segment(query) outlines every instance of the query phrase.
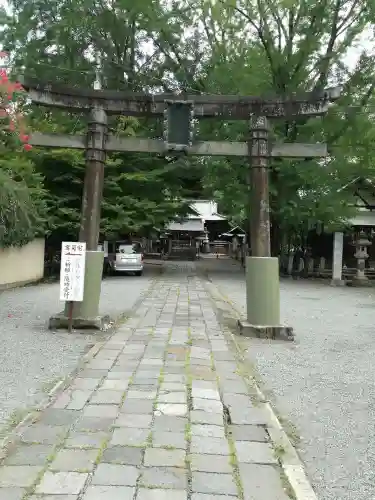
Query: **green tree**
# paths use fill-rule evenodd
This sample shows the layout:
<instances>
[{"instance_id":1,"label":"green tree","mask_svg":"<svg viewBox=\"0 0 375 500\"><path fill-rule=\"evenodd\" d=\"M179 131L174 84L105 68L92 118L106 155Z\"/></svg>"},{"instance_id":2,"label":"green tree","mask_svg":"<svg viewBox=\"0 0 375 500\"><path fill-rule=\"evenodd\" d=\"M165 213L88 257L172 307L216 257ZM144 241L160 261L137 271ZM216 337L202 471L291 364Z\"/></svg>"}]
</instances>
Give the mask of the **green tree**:
<instances>
[{"instance_id":1,"label":"green tree","mask_svg":"<svg viewBox=\"0 0 375 500\"><path fill-rule=\"evenodd\" d=\"M25 154L14 152L10 148L0 147L0 247L15 246L23 245L31 240L36 236L44 234L48 218L48 213L43 185L43 177L35 171L33 164Z\"/></svg>"},{"instance_id":2,"label":"green tree","mask_svg":"<svg viewBox=\"0 0 375 500\"><path fill-rule=\"evenodd\" d=\"M24 104L20 86L10 81L6 69L0 69L0 247L15 246L24 244L31 240L37 235L44 234L47 212L47 207L44 200L44 194L42 178L34 169L33 165L25 150L30 150L26 133L23 112Z\"/></svg>"},{"instance_id":3,"label":"green tree","mask_svg":"<svg viewBox=\"0 0 375 500\"><path fill-rule=\"evenodd\" d=\"M10 49L15 68L25 67L26 73L37 78L79 85L92 85L95 79L95 54L100 56L104 87L123 90L186 91L191 93L268 94L285 97L295 92L320 90L325 86L341 84L344 89L342 97L325 118L274 121L272 139L290 142L328 142L329 156L325 162L278 161L271 166L271 203L274 252L279 250L282 233L303 232L312 220L332 224L344 219L349 212L343 194L337 196L337 189L360 172L364 175L373 171L371 152L374 130L372 113L367 113L367 106L373 105L374 77L374 60L368 44L357 57L351 50L373 24L374 9L370 1L350 0L299 1L295 0L218 0L177 0L168 6L151 0L135 3L130 0L119 0L113 4L98 3L93 0L77 1L73 12L67 0L58 3L25 1L12 3L12 17L7 19L2 34L3 43ZM143 217L152 210L155 198L148 198L163 180L172 200L182 193L187 176L176 183L173 176L181 174L181 165L169 171L167 163L156 159L150 170L147 157L138 156L137 166L132 156L118 155L110 159L108 170L113 177L107 179L103 224L109 229L107 213L115 220L129 220L128 227L139 227L134 208ZM246 219L249 196L247 185L248 168L245 160L208 159L190 162L197 180L201 175L204 192L215 197L236 222ZM241 122L213 120L200 123L198 134L200 138L226 140L247 140L248 124ZM46 122L57 131L74 132L83 129L83 121L64 113L42 111L33 112L37 127ZM160 125L140 120L137 134L161 137ZM147 203L139 202L127 189L142 172L142 195ZM112 181L121 177L121 194ZM127 206L127 214L118 210L119 202ZM119 124L111 123L113 129Z\"/></svg>"},{"instance_id":4,"label":"green tree","mask_svg":"<svg viewBox=\"0 0 375 500\"><path fill-rule=\"evenodd\" d=\"M228 93L271 94L286 97L291 94L306 91L319 91L327 85L343 85L343 96L324 119L281 120L273 123L273 140L292 142L328 142L330 156L324 161L275 161L271 169L271 215L274 240L273 251L277 253L281 243L281 234L306 231L310 223L320 221L328 225L343 221L350 212L346 193L337 193L338 189L360 173L369 175L373 171L372 148L374 133L373 117L367 106L373 105L374 81L374 60L370 45L364 45L359 56L349 52L358 40L372 27L373 9L369 2L334 0L319 2L266 0L262 2L220 0L220 10L217 3L204 0L200 3L209 43L220 47L220 62L208 64L209 70L214 67L220 74ZM243 204L250 199L246 186L246 171L237 160L209 161L206 183L225 204L236 219L246 216L247 212ZM248 134L244 125L225 128L226 137L235 140ZM225 71L229 58L231 71ZM211 77L209 83L219 81ZM359 61L353 64L353 58Z\"/></svg>"},{"instance_id":5,"label":"green tree","mask_svg":"<svg viewBox=\"0 0 375 500\"><path fill-rule=\"evenodd\" d=\"M131 0L123 0L112 6L91 1L77 1L72 12L70 2L63 1L57 4L42 1L36 4L28 1L13 4L13 16L6 18L6 27L2 33L3 43L9 50L15 73L21 66L28 76L73 85L92 86L96 77L96 63L94 55L98 55L101 62L100 74L104 87L122 90L133 90L144 89L157 83L159 74L144 45L151 42L154 31L162 22L167 26L167 13L152 1L146 1L137 7ZM146 232L154 226L161 227L177 214L186 213L187 207L182 198L196 192L202 172L194 161L188 163L180 159L172 161L147 155L117 155L109 156L105 169L105 181L101 230L104 235L115 236L129 231ZM34 151L33 157L39 171L44 175L51 213L51 226L54 236L58 239L66 235L77 237L84 166L80 152L54 151ZM86 127L85 118L65 112L33 108L29 121L33 129L45 132L84 133ZM136 131L139 136L161 137L162 133L161 124L148 120L134 120L124 117L109 120L110 131L122 135L132 135ZM35 30L38 26L38 37L30 36Z\"/></svg>"}]
</instances>

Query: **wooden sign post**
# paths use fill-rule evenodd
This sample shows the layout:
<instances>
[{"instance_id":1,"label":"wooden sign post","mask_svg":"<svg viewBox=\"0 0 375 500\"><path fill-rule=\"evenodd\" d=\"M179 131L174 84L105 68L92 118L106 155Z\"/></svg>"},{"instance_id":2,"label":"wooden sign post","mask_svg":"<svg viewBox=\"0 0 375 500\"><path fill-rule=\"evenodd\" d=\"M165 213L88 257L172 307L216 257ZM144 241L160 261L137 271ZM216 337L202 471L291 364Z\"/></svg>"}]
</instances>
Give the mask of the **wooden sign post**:
<instances>
[{"instance_id":1,"label":"wooden sign post","mask_svg":"<svg viewBox=\"0 0 375 500\"><path fill-rule=\"evenodd\" d=\"M60 300L65 301L68 305L68 329L70 333L72 330L73 310L75 302L82 302L84 297L84 282L85 272L86 250L86 243L82 242L62 242L61 253L60 282Z\"/></svg>"}]
</instances>

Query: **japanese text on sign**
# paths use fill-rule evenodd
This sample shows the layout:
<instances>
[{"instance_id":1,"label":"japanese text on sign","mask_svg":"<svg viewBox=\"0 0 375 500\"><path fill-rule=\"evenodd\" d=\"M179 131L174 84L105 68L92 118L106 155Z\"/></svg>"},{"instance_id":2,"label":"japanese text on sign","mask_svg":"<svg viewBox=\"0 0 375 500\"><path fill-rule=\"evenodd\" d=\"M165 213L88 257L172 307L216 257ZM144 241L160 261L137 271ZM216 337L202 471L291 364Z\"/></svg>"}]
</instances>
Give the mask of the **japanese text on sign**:
<instances>
[{"instance_id":1,"label":"japanese text on sign","mask_svg":"<svg viewBox=\"0 0 375 500\"><path fill-rule=\"evenodd\" d=\"M79 302L83 300L84 288L85 257L86 255L86 243L74 242L62 242L61 255L60 284L60 301L66 301Z\"/></svg>"}]
</instances>

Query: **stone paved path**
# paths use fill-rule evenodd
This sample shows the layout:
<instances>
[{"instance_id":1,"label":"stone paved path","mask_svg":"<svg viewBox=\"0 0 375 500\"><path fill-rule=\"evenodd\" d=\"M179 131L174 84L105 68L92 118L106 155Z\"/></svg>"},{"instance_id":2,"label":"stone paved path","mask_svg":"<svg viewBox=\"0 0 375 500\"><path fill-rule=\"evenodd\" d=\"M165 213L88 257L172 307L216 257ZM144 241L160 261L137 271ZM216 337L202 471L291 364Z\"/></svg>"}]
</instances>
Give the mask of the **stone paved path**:
<instances>
[{"instance_id":1,"label":"stone paved path","mask_svg":"<svg viewBox=\"0 0 375 500\"><path fill-rule=\"evenodd\" d=\"M154 285L134 316L110 338L74 381L38 419L20 433L19 441L12 446L0 467L0 500L131 500L219 500L239 498L245 500L288 500L287 495L276 456L265 428L267 418L262 406L251 397L225 333L221 328L203 284L188 265L177 274L178 267L172 267Z\"/></svg>"}]
</instances>

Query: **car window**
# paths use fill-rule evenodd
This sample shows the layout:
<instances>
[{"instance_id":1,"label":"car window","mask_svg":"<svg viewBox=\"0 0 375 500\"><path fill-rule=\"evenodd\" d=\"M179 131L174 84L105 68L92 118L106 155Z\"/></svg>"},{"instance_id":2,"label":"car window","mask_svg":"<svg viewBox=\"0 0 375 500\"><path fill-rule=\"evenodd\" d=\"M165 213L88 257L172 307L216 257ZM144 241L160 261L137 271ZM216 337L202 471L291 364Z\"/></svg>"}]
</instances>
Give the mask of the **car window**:
<instances>
[{"instance_id":1,"label":"car window","mask_svg":"<svg viewBox=\"0 0 375 500\"><path fill-rule=\"evenodd\" d=\"M139 244L138 243L134 243L134 244L119 245L118 249L118 253L127 254L137 254L141 253L141 248Z\"/></svg>"}]
</instances>

